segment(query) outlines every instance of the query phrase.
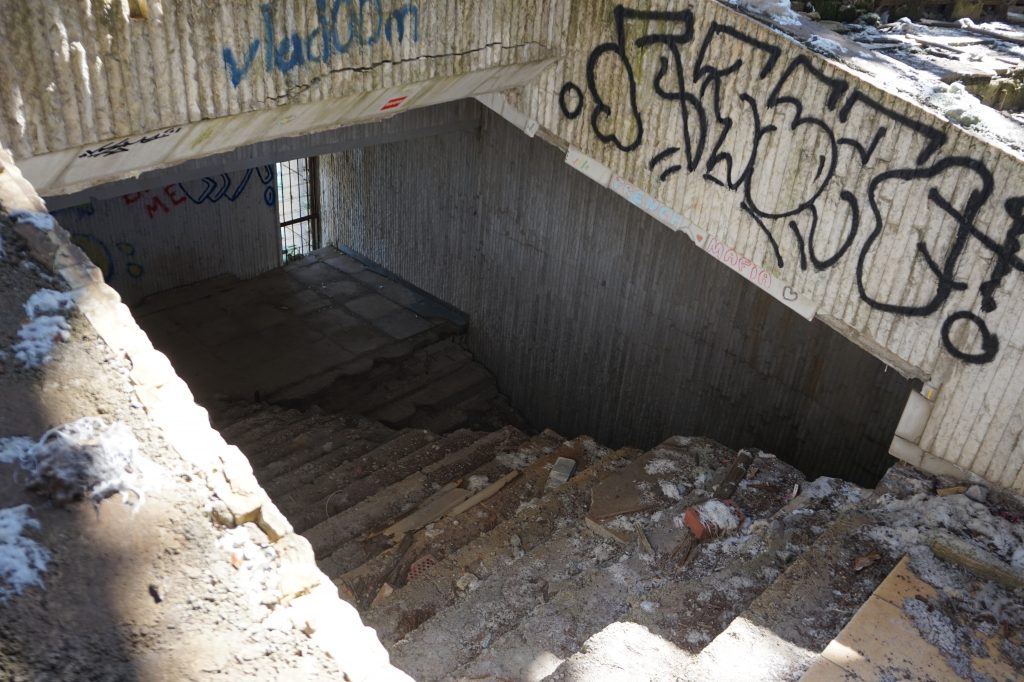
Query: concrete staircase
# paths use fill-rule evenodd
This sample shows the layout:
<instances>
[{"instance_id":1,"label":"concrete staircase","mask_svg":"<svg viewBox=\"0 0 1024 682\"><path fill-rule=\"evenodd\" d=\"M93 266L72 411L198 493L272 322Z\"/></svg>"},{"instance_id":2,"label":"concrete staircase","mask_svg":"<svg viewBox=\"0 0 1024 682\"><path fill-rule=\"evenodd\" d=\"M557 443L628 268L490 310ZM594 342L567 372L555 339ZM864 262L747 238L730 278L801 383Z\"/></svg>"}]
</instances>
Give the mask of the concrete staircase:
<instances>
[{"instance_id":1,"label":"concrete staircase","mask_svg":"<svg viewBox=\"0 0 1024 682\"><path fill-rule=\"evenodd\" d=\"M568 441L549 430L532 436L511 425L490 432L458 429L442 435L427 429L386 425L366 417L261 405L233 408L221 432L248 454L262 485L315 550L317 561L389 649L394 664L419 680L711 679L741 679L715 667L736 641L769 657L752 679L797 679L895 564L886 558L855 576L847 569L852 554L865 550L851 539L859 507L869 494L853 485L826 478L807 485L799 471L770 455L757 455L743 468L738 454L708 439L675 437L646 452L628 448L613 451L584 436ZM688 545L689 532L679 523L686 508L709 499L730 477L736 486L731 498L748 520L741 533ZM566 482L554 480L551 472L560 457L575 462L575 473ZM373 398L374 414L390 413Z\"/></svg>"}]
</instances>

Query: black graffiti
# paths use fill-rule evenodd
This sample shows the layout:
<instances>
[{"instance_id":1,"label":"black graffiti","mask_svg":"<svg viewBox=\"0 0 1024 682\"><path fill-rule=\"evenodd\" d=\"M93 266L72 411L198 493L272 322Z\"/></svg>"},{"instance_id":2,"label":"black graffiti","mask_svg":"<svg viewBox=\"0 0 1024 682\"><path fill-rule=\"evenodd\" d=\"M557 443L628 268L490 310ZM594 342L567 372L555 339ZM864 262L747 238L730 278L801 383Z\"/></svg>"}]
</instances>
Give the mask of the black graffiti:
<instances>
[{"instance_id":1,"label":"black graffiti","mask_svg":"<svg viewBox=\"0 0 1024 682\"><path fill-rule=\"evenodd\" d=\"M578 85L567 81L562 87L559 94L559 102L561 110L564 116L571 120L577 118L582 112L584 105L584 96Z\"/></svg>"},{"instance_id":2,"label":"black graffiti","mask_svg":"<svg viewBox=\"0 0 1024 682\"><path fill-rule=\"evenodd\" d=\"M979 288L982 314L997 309L997 296L1010 272L1024 272L1020 254L1024 232L1024 196L1008 200L1004 207L1012 222L1002 237L993 237L978 226L978 214L994 194L994 178L985 164L975 159L939 154L948 141L946 132L879 103L840 74L827 73L806 53L785 60L782 49L721 22L712 22L700 37L695 35L693 12L636 10L620 5L613 10L613 40L596 46L586 60L586 94L573 80L566 81L559 92L560 109L567 119L577 119L590 106L589 127L598 140L625 153L636 153L645 141L645 114L671 118L678 134L655 147L646 165L658 182L670 181L683 170L738 194L737 205L764 237L779 268L786 267L782 243L793 244L799 259L792 266L824 272L849 258L856 258L855 281L860 298L874 309L901 316L926 317L944 309L953 293L969 290L958 274L971 244L979 245L994 258L991 273ZM904 205L926 205L933 228L927 232L936 243L916 243L910 270L927 278L924 286L893 286L893 282L871 280L889 274L870 264L888 257L906 238L884 230L894 209L894 196ZM943 345L952 356L969 363L988 363L998 354L999 342L981 315L966 309L949 313L941 326Z\"/></svg>"},{"instance_id":3,"label":"black graffiti","mask_svg":"<svg viewBox=\"0 0 1024 682\"><path fill-rule=\"evenodd\" d=\"M80 158L102 158L129 151L130 147L141 144L145 144L171 136L181 131L181 127L174 127L159 132L152 135L145 135L135 139L127 138L117 141L109 142L99 147L92 149L87 149L77 156Z\"/></svg>"}]
</instances>

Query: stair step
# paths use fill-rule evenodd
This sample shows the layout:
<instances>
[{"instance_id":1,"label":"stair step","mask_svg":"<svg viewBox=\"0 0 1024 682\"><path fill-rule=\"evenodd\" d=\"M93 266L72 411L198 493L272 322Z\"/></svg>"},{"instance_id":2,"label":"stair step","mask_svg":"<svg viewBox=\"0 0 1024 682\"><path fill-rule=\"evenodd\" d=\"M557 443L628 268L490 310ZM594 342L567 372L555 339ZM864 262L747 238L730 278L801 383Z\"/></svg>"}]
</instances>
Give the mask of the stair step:
<instances>
[{"instance_id":1,"label":"stair step","mask_svg":"<svg viewBox=\"0 0 1024 682\"><path fill-rule=\"evenodd\" d=\"M318 410L312 410L298 416L292 420L262 429L255 429L244 437L239 437L236 444L247 456L254 467L258 467L277 459L290 448L290 442L297 437L332 421L332 416L323 414Z\"/></svg>"},{"instance_id":2,"label":"stair step","mask_svg":"<svg viewBox=\"0 0 1024 682\"><path fill-rule=\"evenodd\" d=\"M378 534L355 542L350 542L337 549L331 556L332 568L336 576L353 569L366 562L391 547L394 541L388 535ZM463 479L450 481L444 492L445 496L461 496L466 499L473 495L466 482L475 478L481 481L481 487L485 487L484 480L488 484L509 474L511 468L499 458L484 461L476 468L466 472ZM411 511L415 512L421 510L426 514L436 501L428 499ZM421 522L426 526L440 519ZM528 444L521 444L516 448L516 452ZM399 522L406 514L394 519ZM438 500L437 504L443 505Z\"/></svg>"},{"instance_id":3,"label":"stair step","mask_svg":"<svg viewBox=\"0 0 1024 682\"><path fill-rule=\"evenodd\" d=\"M309 518L323 519L321 501L367 473L404 457L437 440L436 435L420 430L407 430L399 433L389 440L354 456L348 451L344 451L344 458L339 461L338 454L333 453L292 475L281 477L270 483L268 490L271 496L282 501L283 508L297 530L308 528Z\"/></svg>"},{"instance_id":4,"label":"stair step","mask_svg":"<svg viewBox=\"0 0 1024 682\"><path fill-rule=\"evenodd\" d=\"M228 442L232 442L252 429L263 425L271 421L281 421L288 418L285 416L286 410L275 405L260 405L259 408L231 423L218 429L221 434Z\"/></svg>"},{"instance_id":5,"label":"stair step","mask_svg":"<svg viewBox=\"0 0 1024 682\"><path fill-rule=\"evenodd\" d=\"M396 590L393 595L364 614L365 623L376 629L381 640L386 646L399 640L433 615L457 601L462 594L455 583L465 572L473 572L480 580L506 562L546 540L557 519L569 520L581 518L586 512L592 487L627 463L641 452L630 448L596 456L596 463L572 477L567 483L545 495L536 502L523 505L514 516L438 562L425 575L435 589L424 590L415 582Z\"/></svg>"},{"instance_id":6,"label":"stair step","mask_svg":"<svg viewBox=\"0 0 1024 682\"><path fill-rule=\"evenodd\" d=\"M781 506L766 522L757 520L741 535L701 545L697 556L686 566L686 570L636 597L618 617L641 629L628 648L639 652L650 648L650 638L675 644L676 655L669 657L666 670L684 680L707 680L773 679L766 669L738 664L736 642L758 632L758 626L750 622L751 607L777 586L779 573L797 554L801 563L829 531L866 497L854 485L835 481L836 487L826 491L824 483L810 484L794 499ZM599 622L596 635L546 679L567 679L583 670L601 680L610 660L603 628ZM751 514L763 514L771 503L771 490L750 484L764 485L764 481L746 479L738 490L735 500L746 510L761 509ZM760 632L758 650L747 652L746 656L764 656L761 665L776 656L780 662L799 647L778 641ZM496 664L485 655L466 670L475 675L486 661L497 675L509 667L507 662L517 658L508 654L508 643L499 641L493 647L505 651L505 661ZM718 641L720 651L731 650L730 657L704 670L708 650L714 651ZM625 655L617 663L625 669L643 665L637 656ZM834 596L822 594L812 601L818 604L829 603ZM543 606L531 618L546 615ZM793 618L799 621L804 610L798 609ZM547 650L557 659L557 647ZM789 485L784 477L774 483ZM518 660L530 649L521 649ZM548 615L551 623L557 625L558 620ZM746 618L735 617L742 610ZM528 619L520 627L529 627Z\"/></svg>"},{"instance_id":7,"label":"stair step","mask_svg":"<svg viewBox=\"0 0 1024 682\"><path fill-rule=\"evenodd\" d=\"M632 551L629 559L591 570L589 575L581 575L569 587L522 619L513 630L491 643L490 648L456 673L471 676L485 674L535 681L552 671L559 659L573 655L589 635L599 632L611 622L624 619L644 626L653 633L683 649L694 649L723 630L737 613L770 583L786 560L782 554L795 546L785 540L793 528L775 529L765 524L749 535L705 542L683 572L677 575L660 573ZM830 515L800 504L794 508L813 513L794 516L797 522L806 526L830 519ZM668 512L676 517L691 500L686 500ZM546 651L548 655L548 669L534 661ZM763 507L761 512L750 512L753 521L772 508ZM744 542L735 552L730 546L737 541ZM736 495L737 503L747 509L741 502L742 495Z\"/></svg>"},{"instance_id":8,"label":"stair step","mask_svg":"<svg viewBox=\"0 0 1024 682\"><path fill-rule=\"evenodd\" d=\"M512 566L489 577L479 588L459 603L439 613L392 647L392 662L420 680L443 679L453 672L471 677L482 674L521 680L524 674L535 680L550 672L539 663L547 651L551 670L559 661L550 659L551 652L566 656L579 649L586 637L619 618L629 607L630 600L652 580L645 561L628 547L624 548L586 530L581 522L565 523L558 517L552 520L556 529L545 541ZM702 478L704 469L724 465L724 460L736 456L725 449L702 451L692 443L683 448L661 447L644 454L593 489L632 482L638 468L642 471L656 460L674 471L660 474L691 490L689 497L653 495L648 511L656 514L661 511L667 524L690 503L706 498L704 491L694 490L694 483ZM448 638L451 650L444 659L431 660L426 650L436 646L438 638ZM528 591L528 598L506 599L510 583ZM499 618L494 618L495 600L508 599ZM471 627L463 630L458 623L467 622Z\"/></svg>"},{"instance_id":9,"label":"stair step","mask_svg":"<svg viewBox=\"0 0 1024 682\"><path fill-rule=\"evenodd\" d=\"M294 474L305 483L304 472L311 471L314 477L320 473L329 470L348 457L341 454L333 454L347 446L358 442L371 444L371 448L386 442L395 436L397 432L380 424L358 418L348 418L331 421L313 430L296 436L281 450L278 458L259 467L257 474L266 487L277 480Z\"/></svg>"},{"instance_id":10,"label":"stair step","mask_svg":"<svg viewBox=\"0 0 1024 682\"><path fill-rule=\"evenodd\" d=\"M387 547L364 563L340 576L335 581L344 593L364 607L368 607L389 573L405 556L407 565L412 558L429 553L436 561L444 558L513 515L521 504L538 496L542 490L552 464L558 456L575 457L581 467L589 463L589 456L583 447L583 439L561 446L561 437L551 432L545 432L520 446L513 455L527 459L537 458L523 469L521 474L509 482L495 495L471 509L456 516L446 517L414 533L412 543L405 551L401 545ZM404 585L404 575L391 587L396 588ZM506 458L510 465L518 464L514 458Z\"/></svg>"},{"instance_id":11,"label":"stair step","mask_svg":"<svg viewBox=\"0 0 1024 682\"><path fill-rule=\"evenodd\" d=\"M363 412L371 412L399 400L428 386L433 382L445 377L472 360L472 356L452 340L445 339L419 350L401 363L383 363L377 365L363 377L347 380L344 393L333 388L334 395L344 394L352 397L346 400L335 399L329 403L336 409L357 409Z\"/></svg>"},{"instance_id":12,"label":"stair step","mask_svg":"<svg viewBox=\"0 0 1024 682\"><path fill-rule=\"evenodd\" d=\"M407 513L442 485L459 477L493 457L495 451L502 447L510 447L527 439L521 431L509 428L485 436L466 448L453 453L352 507L316 525L303 533L313 546L322 569L331 577L339 575L352 566L339 570L339 566L348 563L343 551L337 551L348 541L375 530L380 530Z\"/></svg>"},{"instance_id":13,"label":"stair step","mask_svg":"<svg viewBox=\"0 0 1024 682\"><path fill-rule=\"evenodd\" d=\"M309 528L359 502L452 453L463 449L484 435L476 432L461 431L439 439L430 441L414 451L397 459L398 454L383 447L358 459L361 476L354 478L344 485L340 484L323 499L323 505L318 502L307 510L293 515L290 519L296 528Z\"/></svg>"},{"instance_id":14,"label":"stair step","mask_svg":"<svg viewBox=\"0 0 1024 682\"><path fill-rule=\"evenodd\" d=\"M266 439L277 433L282 429L292 426L298 421L302 421L310 417L297 410L289 409L269 415L265 420L251 422L247 427L224 438L241 449L252 459L256 459L261 452L257 446Z\"/></svg>"},{"instance_id":15,"label":"stair step","mask_svg":"<svg viewBox=\"0 0 1024 682\"><path fill-rule=\"evenodd\" d=\"M472 396L483 387L494 382L493 375L476 363L462 365L458 370L399 400L374 411L370 416L389 425L405 426L419 409L427 408L433 411L444 410Z\"/></svg>"},{"instance_id":16,"label":"stair step","mask_svg":"<svg viewBox=\"0 0 1024 682\"><path fill-rule=\"evenodd\" d=\"M599 680L603 682L661 682L671 680L699 681L685 675L692 664L693 655L677 647L638 624L630 622L613 622L587 640L579 651L562 663L554 672L543 678L544 682L562 682L590 680ZM747 680L761 679L755 675Z\"/></svg>"}]
</instances>

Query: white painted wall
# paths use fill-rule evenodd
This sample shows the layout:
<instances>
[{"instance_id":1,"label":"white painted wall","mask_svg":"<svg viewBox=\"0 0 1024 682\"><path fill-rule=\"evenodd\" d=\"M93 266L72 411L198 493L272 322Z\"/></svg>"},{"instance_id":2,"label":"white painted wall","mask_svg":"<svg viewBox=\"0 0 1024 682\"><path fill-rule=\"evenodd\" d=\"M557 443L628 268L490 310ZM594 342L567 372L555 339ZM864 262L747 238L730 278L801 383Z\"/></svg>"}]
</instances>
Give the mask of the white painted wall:
<instances>
[{"instance_id":1,"label":"white painted wall","mask_svg":"<svg viewBox=\"0 0 1024 682\"><path fill-rule=\"evenodd\" d=\"M58 211L54 214L73 239L103 271L108 282L129 305L149 294L227 273L246 279L278 266L280 257L274 174L272 165L138 191L112 199L96 200Z\"/></svg>"}]
</instances>

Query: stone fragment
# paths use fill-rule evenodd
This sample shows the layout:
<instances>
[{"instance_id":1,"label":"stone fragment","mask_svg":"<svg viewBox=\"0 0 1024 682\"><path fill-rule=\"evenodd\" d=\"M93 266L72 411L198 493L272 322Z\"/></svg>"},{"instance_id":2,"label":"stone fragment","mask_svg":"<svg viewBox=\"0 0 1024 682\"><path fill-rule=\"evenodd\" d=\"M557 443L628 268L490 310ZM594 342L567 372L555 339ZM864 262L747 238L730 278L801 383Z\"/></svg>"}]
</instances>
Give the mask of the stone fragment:
<instances>
[{"instance_id":1,"label":"stone fragment","mask_svg":"<svg viewBox=\"0 0 1024 682\"><path fill-rule=\"evenodd\" d=\"M268 500L261 506L259 519L257 523L260 528L265 532L270 542L274 543L293 532L293 527L281 511L273 503Z\"/></svg>"},{"instance_id":2,"label":"stone fragment","mask_svg":"<svg viewBox=\"0 0 1024 682\"><path fill-rule=\"evenodd\" d=\"M564 457L559 457L553 465L545 488L548 490L562 485L568 481L574 473L576 466L576 461L572 459Z\"/></svg>"},{"instance_id":3,"label":"stone fragment","mask_svg":"<svg viewBox=\"0 0 1024 682\"><path fill-rule=\"evenodd\" d=\"M279 588L281 599L285 601L306 593L320 585L323 580L323 574L316 566L314 553L309 541L298 535L291 533L274 543L274 547L280 557L279 582Z\"/></svg>"}]
</instances>

